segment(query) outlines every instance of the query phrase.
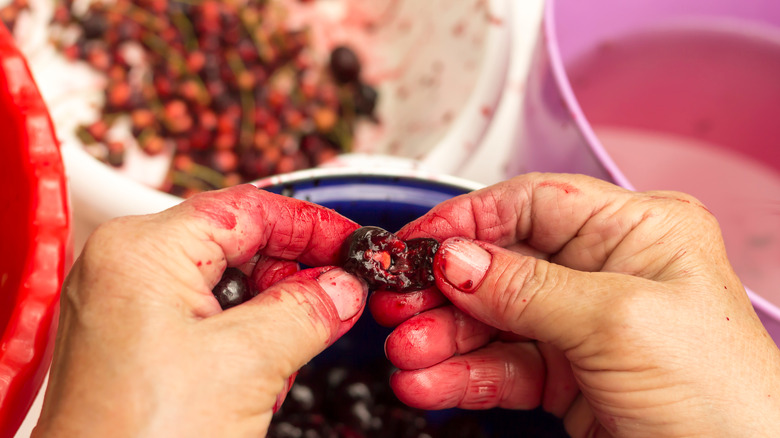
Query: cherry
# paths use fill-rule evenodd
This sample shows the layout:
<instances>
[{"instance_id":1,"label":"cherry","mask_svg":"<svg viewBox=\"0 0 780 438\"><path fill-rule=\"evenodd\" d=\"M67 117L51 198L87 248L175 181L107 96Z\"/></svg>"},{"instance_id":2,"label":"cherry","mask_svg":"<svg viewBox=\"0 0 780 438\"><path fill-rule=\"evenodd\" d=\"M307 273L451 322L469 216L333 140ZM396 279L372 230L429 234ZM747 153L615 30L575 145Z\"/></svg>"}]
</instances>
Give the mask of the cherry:
<instances>
[{"instance_id":1,"label":"cherry","mask_svg":"<svg viewBox=\"0 0 780 438\"><path fill-rule=\"evenodd\" d=\"M267 435L270 438L306 438L310 437L369 438L499 438L519 436L559 438L567 437L560 420L538 408L530 411L511 411L511 422L496 416L505 414L473 411L458 411L456 415L429 414L422 410L409 407L400 402L387 384L388 377L396 370L383 357L360 365L351 363L351 358L342 363L317 362L308 364L301 369L280 410L275 414Z\"/></svg>"},{"instance_id":2,"label":"cherry","mask_svg":"<svg viewBox=\"0 0 780 438\"><path fill-rule=\"evenodd\" d=\"M211 291L217 299L220 305L223 310L233 307L248 300L257 294L250 285L248 276L240 270L236 268L230 267L226 269L217 285Z\"/></svg>"},{"instance_id":3,"label":"cherry","mask_svg":"<svg viewBox=\"0 0 780 438\"><path fill-rule=\"evenodd\" d=\"M330 57L330 68L335 80L341 83L349 83L357 81L360 75L361 67L360 60L353 50L345 46L339 46L332 51Z\"/></svg>"},{"instance_id":4,"label":"cherry","mask_svg":"<svg viewBox=\"0 0 780 438\"><path fill-rule=\"evenodd\" d=\"M435 283L432 266L434 256L439 247L439 243L434 239L420 238L403 241L394 234L381 228L369 226L360 228L352 233L345 241L343 268L347 271L364 279L371 288L407 292L428 288Z\"/></svg>"},{"instance_id":5,"label":"cherry","mask_svg":"<svg viewBox=\"0 0 780 438\"><path fill-rule=\"evenodd\" d=\"M104 35L110 26L108 20L103 16L96 14L88 14L82 21L82 27L84 35L87 39L102 39Z\"/></svg>"},{"instance_id":6,"label":"cherry","mask_svg":"<svg viewBox=\"0 0 780 438\"><path fill-rule=\"evenodd\" d=\"M52 42L70 59L86 61L109 78L99 121L109 129L126 116L135 114L131 131L143 151L151 155L175 148L177 154L188 154L194 163L187 171L171 168L162 189L179 196L189 196L198 192L319 165L350 149L357 124L363 121L380 123L373 113L377 99L376 91L361 78L361 59L345 44L332 51L324 66L318 62L307 26L289 28L282 22L268 23L260 18L286 5L266 1L224 2L217 0L181 1L159 0L115 0L109 8L101 2L89 2L88 10L75 13L78 1L65 0L56 6L52 20L61 28L76 32L75 39L55 37ZM125 163L124 150L107 144L103 135L86 135L92 127L77 127L78 138L90 146L96 157L118 168ZM0 10L0 20L12 27L21 11L28 9L29 0L14 0ZM294 150L302 138L309 135L320 136L329 143L310 152ZM148 73L132 81L135 55L140 54ZM211 120L229 114L232 123L204 123L204 113ZM132 51L125 50L128 40L136 43ZM280 82L270 79L279 76L286 78Z\"/></svg>"}]
</instances>

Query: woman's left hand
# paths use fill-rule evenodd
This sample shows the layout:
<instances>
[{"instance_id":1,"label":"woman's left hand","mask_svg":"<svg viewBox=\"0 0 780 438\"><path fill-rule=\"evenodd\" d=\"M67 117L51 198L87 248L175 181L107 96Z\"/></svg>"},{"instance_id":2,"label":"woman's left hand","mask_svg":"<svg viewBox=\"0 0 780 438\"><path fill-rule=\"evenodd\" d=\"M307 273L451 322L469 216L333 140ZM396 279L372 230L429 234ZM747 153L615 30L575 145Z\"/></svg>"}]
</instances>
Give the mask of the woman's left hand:
<instances>
[{"instance_id":1,"label":"woman's left hand","mask_svg":"<svg viewBox=\"0 0 780 438\"><path fill-rule=\"evenodd\" d=\"M335 266L341 243L358 225L330 210L244 185L196 196L160 214L120 218L104 224L91 236L65 282L56 347L42 414L34 436L184 436L264 436L274 413L299 368L349 330L363 312L367 289L364 283ZM246 303L223 311L211 291L229 265L244 270L263 291ZM297 262L316 267L297 273Z\"/></svg>"}]
</instances>

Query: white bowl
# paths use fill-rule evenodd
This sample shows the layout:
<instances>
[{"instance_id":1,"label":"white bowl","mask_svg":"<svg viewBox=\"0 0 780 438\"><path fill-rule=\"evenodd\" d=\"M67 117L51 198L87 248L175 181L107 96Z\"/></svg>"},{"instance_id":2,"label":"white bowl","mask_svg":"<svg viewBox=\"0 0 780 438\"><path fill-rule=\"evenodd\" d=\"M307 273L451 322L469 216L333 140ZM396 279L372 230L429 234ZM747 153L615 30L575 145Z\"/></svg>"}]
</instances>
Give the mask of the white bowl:
<instances>
[{"instance_id":1,"label":"white bowl","mask_svg":"<svg viewBox=\"0 0 780 438\"><path fill-rule=\"evenodd\" d=\"M348 41L364 61L364 78L379 87L380 100L377 112L382 122L380 127L360 128L356 134L356 151L361 157L370 156L370 166L384 166L388 155L410 161L405 166L419 166L434 172L451 173L463 166L486 133L503 92L510 58L510 1L452 2L442 9L442 3L386 0L361 1L339 0L318 0L317 19L329 32L315 31L315 40L327 47ZM97 161L81 147L74 134L74 127L96 119L100 115L95 106L105 80L82 66L67 65L41 36L28 30L48 23L47 0L30 0L38 9L17 26L15 35L26 55L50 110L62 144L62 152L71 188L77 249L80 237L105 220L124 215L157 212L182 200L129 177ZM384 17L374 32L360 31L356 28L379 16ZM343 157L332 164L343 167L354 166L353 158ZM80 80L63 81L75 72Z\"/></svg>"}]
</instances>

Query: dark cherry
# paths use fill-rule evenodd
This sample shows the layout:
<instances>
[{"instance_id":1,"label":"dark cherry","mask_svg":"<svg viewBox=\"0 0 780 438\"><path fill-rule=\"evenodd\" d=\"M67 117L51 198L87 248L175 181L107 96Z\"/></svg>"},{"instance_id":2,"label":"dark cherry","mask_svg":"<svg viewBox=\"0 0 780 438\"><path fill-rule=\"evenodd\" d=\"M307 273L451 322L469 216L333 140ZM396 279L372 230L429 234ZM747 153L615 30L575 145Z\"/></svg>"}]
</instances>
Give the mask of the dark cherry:
<instances>
[{"instance_id":1,"label":"dark cherry","mask_svg":"<svg viewBox=\"0 0 780 438\"><path fill-rule=\"evenodd\" d=\"M81 23L84 35L87 39L102 39L109 27L109 23L105 17L97 14L88 14Z\"/></svg>"},{"instance_id":2,"label":"dark cherry","mask_svg":"<svg viewBox=\"0 0 780 438\"><path fill-rule=\"evenodd\" d=\"M424 289L434 284L434 278L432 265L434 256L439 247L439 243L434 239L420 238L403 241L394 234L381 228L369 226L360 228L352 233L346 240L344 250L344 269L364 279L371 288L407 292Z\"/></svg>"},{"instance_id":3,"label":"dark cherry","mask_svg":"<svg viewBox=\"0 0 780 438\"><path fill-rule=\"evenodd\" d=\"M282 421L275 422L270 425L266 438L339 438L339 435L323 416L316 414L296 414L289 416Z\"/></svg>"},{"instance_id":4,"label":"dark cherry","mask_svg":"<svg viewBox=\"0 0 780 438\"><path fill-rule=\"evenodd\" d=\"M250 286L249 278L240 269L230 267L226 269L217 285L211 291L217 299L222 309L228 309L244 302L256 295Z\"/></svg>"},{"instance_id":5,"label":"dark cherry","mask_svg":"<svg viewBox=\"0 0 780 438\"><path fill-rule=\"evenodd\" d=\"M332 51L330 57L330 69L337 82L344 83L348 83L355 82L359 79L361 68L360 60L354 51L348 47L344 46L339 46Z\"/></svg>"}]
</instances>

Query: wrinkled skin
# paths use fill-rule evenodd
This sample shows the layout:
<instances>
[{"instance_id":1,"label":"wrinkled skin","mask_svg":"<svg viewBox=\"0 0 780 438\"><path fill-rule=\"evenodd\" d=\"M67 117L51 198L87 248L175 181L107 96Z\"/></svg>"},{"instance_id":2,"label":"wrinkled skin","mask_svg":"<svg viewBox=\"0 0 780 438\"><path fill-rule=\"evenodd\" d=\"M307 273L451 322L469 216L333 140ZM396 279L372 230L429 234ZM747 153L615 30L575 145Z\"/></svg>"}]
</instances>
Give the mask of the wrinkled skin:
<instances>
[{"instance_id":1,"label":"wrinkled skin","mask_svg":"<svg viewBox=\"0 0 780 438\"><path fill-rule=\"evenodd\" d=\"M568 432L575 438L594 437L775 436L780 427L780 353L760 322L728 261L717 221L695 198L676 192L635 193L580 175L528 174L446 202L398 232L400 238L433 237L443 243L433 264L438 288L416 293L414 299L387 291L373 296L369 306L377 319L397 326L386 342L386 354L399 369L390 382L399 398L412 406L429 409L454 407L526 409L539 406L563 418Z\"/></svg>"},{"instance_id":2,"label":"wrinkled skin","mask_svg":"<svg viewBox=\"0 0 780 438\"><path fill-rule=\"evenodd\" d=\"M103 225L91 236L64 283L57 344L41 417L34 436L101 437L196 437L264 436L275 408L280 404L298 369L352 327L362 312L368 288L358 279L331 265L337 264L337 247L358 226L332 211L245 185L198 195L160 214L115 219ZM211 290L227 266L240 267L261 291L259 295L238 306L222 311ZM297 262L319 267L297 272Z\"/></svg>"}]
</instances>

